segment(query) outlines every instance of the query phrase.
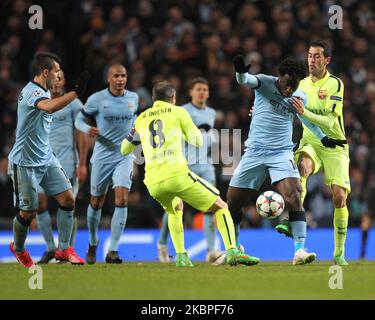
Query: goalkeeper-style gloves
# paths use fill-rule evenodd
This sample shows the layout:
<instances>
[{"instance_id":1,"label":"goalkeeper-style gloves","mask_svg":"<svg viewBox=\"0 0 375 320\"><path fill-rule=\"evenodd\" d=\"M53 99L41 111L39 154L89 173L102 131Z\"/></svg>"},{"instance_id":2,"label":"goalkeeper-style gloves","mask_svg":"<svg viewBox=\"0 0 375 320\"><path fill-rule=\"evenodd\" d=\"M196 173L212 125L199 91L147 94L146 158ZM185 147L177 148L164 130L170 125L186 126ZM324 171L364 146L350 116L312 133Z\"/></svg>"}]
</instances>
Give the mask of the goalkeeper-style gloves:
<instances>
[{"instance_id":1,"label":"goalkeeper-style gloves","mask_svg":"<svg viewBox=\"0 0 375 320\"><path fill-rule=\"evenodd\" d=\"M88 81L91 77L90 73L86 70L81 73L72 90L73 91L75 91L80 98L86 90L87 83Z\"/></svg>"},{"instance_id":2,"label":"goalkeeper-style gloves","mask_svg":"<svg viewBox=\"0 0 375 320\"><path fill-rule=\"evenodd\" d=\"M347 145L347 140L340 140L328 138L326 135L321 141L323 145L324 146L330 148L335 148L337 146L344 147L346 143Z\"/></svg>"},{"instance_id":3,"label":"goalkeeper-style gloves","mask_svg":"<svg viewBox=\"0 0 375 320\"><path fill-rule=\"evenodd\" d=\"M245 61L242 55L238 55L234 57L233 62L235 70L238 73L246 73L248 72L250 67L251 67L251 64L245 65Z\"/></svg>"}]
</instances>

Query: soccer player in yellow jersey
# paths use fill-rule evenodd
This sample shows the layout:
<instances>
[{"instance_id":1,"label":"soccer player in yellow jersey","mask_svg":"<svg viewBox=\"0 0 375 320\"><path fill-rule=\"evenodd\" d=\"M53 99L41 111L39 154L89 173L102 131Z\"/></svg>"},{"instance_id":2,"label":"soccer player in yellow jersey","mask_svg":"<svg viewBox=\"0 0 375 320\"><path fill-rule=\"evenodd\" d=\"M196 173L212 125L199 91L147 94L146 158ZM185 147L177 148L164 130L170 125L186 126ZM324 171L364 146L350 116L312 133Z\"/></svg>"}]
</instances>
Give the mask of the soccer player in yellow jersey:
<instances>
[{"instance_id":1,"label":"soccer player in yellow jersey","mask_svg":"<svg viewBox=\"0 0 375 320\"><path fill-rule=\"evenodd\" d=\"M304 130L299 149L296 151L295 155L301 177L302 187L301 198L303 203L306 194L306 178L320 171L324 172L325 182L332 190L334 208L334 262L339 265L347 265L345 258L345 244L348 222L347 196L350 192L349 169L349 149L346 141L343 120L343 104L344 86L341 80L328 72L327 67L331 60L331 51L328 45L322 40L315 40L310 45L308 55L309 76L300 82L299 87L307 96L307 105L304 106L302 102L298 101L295 106L297 112L313 123L319 126L328 137L341 142L339 146L333 149L324 147L318 139L308 130ZM276 227L276 230L287 235L291 234L289 222L285 221Z\"/></svg>"},{"instance_id":2,"label":"soccer player in yellow jersey","mask_svg":"<svg viewBox=\"0 0 375 320\"><path fill-rule=\"evenodd\" d=\"M175 106L176 98L176 89L168 82L164 81L155 85L152 92L154 103L152 107L146 110L139 115L130 134L123 141L121 145L121 153L125 155L130 154L141 143L145 159L145 177L144 182L151 196L159 202L168 214L168 225L176 253L176 266L186 267L193 266L186 252L184 244L184 236L182 215L183 211L183 200L202 212L211 211L215 214L218 228L227 251L227 263L231 265L241 264L252 265L259 263L259 259L242 253L236 248L233 222L227 204L220 198L218 190L210 184L189 170L187 161L183 154L182 139L197 147L202 146L202 135L200 131L195 125L189 113L183 108Z\"/></svg>"}]
</instances>

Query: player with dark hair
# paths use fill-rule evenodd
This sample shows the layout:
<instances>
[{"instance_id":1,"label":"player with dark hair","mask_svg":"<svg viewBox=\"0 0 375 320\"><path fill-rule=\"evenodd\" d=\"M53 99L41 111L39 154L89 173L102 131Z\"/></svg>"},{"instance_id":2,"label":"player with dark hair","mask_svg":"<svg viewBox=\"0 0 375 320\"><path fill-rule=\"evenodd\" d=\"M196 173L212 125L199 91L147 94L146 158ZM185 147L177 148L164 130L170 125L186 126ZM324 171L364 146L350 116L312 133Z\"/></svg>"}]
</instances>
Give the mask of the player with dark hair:
<instances>
[{"instance_id":1,"label":"player with dark hair","mask_svg":"<svg viewBox=\"0 0 375 320\"><path fill-rule=\"evenodd\" d=\"M79 185L85 181L87 174L87 167L86 162L88 150L88 140L86 135L75 129L74 122L77 115L83 106L80 100L77 98L70 103L63 109L53 113L53 117L49 139L52 150L61 164L69 179L72 185L74 197L77 196ZM47 203L48 198L41 187L39 192L39 205L37 217L38 227L42 234L47 245L47 249L44 253L38 264L47 263L54 258L59 258L60 254L56 249L53 236L50 213L48 212ZM54 82L51 89L51 96L54 98L61 96L65 93L65 78L64 73L61 69L57 78ZM74 244L77 227L77 216L73 217L73 227L69 243L69 247L74 251ZM65 214L59 208L57 211L57 221L60 221L59 215Z\"/></svg>"},{"instance_id":2,"label":"player with dark hair","mask_svg":"<svg viewBox=\"0 0 375 320\"><path fill-rule=\"evenodd\" d=\"M277 190L283 197L289 208L290 221L293 226L294 252L293 264L304 264L313 262L316 257L316 253L309 253L304 249L306 234L306 223L305 212L300 199L300 192L301 188L298 169L294 162L292 137L293 121L295 114L294 105L299 101L306 101L306 96L301 90L297 90L300 80L305 77L305 69L303 64L292 59L285 59L280 63L278 77L261 74L255 75L247 74L251 64L246 65L242 56L236 56L233 61L236 72L236 78L239 84L246 85L255 90L255 98L249 135L245 143L246 149L231 179L227 193L228 206L235 224L237 247L240 246L239 236L240 226L243 216L242 209L260 188L268 174ZM297 115L306 126L324 145L334 148L338 142L326 137L320 129L302 117ZM217 263L222 263L222 258L218 259Z\"/></svg>"},{"instance_id":3,"label":"player with dark hair","mask_svg":"<svg viewBox=\"0 0 375 320\"><path fill-rule=\"evenodd\" d=\"M14 187L14 204L20 210L13 221L14 242L10 243L10 249L20 263L27 267L33 267L34 263L24 246L27 236L29 227L38 210L38 186L42 187L46 194L55 197L62 213L58 218L59 243L58 247L61 259L66 260L74 264L83 264L84 260L69 248L69 240L71 235L73 223L73 212L75 201L71 184L64 170L52 151L49 141L49 135L52 118L52 113L63 108L84 92L89 76L87 72L82 73L73 90L57 98L51 99L49 90L60 72L60 60L56 55L49 53L40 53L35 56L32 64L33 78L22 90L18 98L16 141L9 155L9 167L8 171L13 181Z\"/></svg>"},{"instance_id":4,"label":"player with dark hair","mask_svg":"<svg viewBox=\"0 0 375 320\"><path fill-rule=\"evenodd\" d=\"M191 97L191 101L181 106L189 112L195 125L201 130L203 137L203 145L199 148L193 148L189 145L185 144L185 155L189 164L189 169L199 176L213 185L216 184L215 168L212 163L211 154L211 147L214 142L210 130L214 127L216 114L215 110L207 105L207 100L209 97L209 85L207 80L201 77L198 77L191 80L189 89L189 93ZM207 244L208 251L206 257L206 261L211 262L215 261L223 252L215 250L215 245L216 231L214 219L212 212L204 212L204 218L203 229ZM168 214L164 213L159 241L157 245L158 249L158 257L161 262L169 262L169 258L167 246L168 232Z\"/></svg>"},{"instance_id":5,"label":"player with dark hair","mask_svg":"<svg viewBox=\"0 0 375 320\"><path fill-rule=\"evenodd\" d=\"M120 63L109 66L107 78L109 87L93 94L89 97L84 107L78 115L75 124L77 129L93 137L97 137L90 162L91 166L91 194L90 203L87 210L87 220L89 232L89 246L86 257L87 263L92 264L96 263L96 253L98 245L98 229L101 217L101 211L104 203L108 188L111 183L115 193L115 208L112 218L109 248L105 259L106 263L123 263L118 253L119 242L127 220L127 211L128 195L132 181L133 164L134 156L121 157L120 146L122 139L128 135L135 121L139 100L138 95L134 92L125 89L127 81L127 70ZM86 118L94 118L98 127L89 126L86 122Z\"/></svg>"},{"instance_id":6,"label":"player with dark hair","mask_svg":"<svg viewBox=\"0 0 375 320\"><path fill-rule=\"evenodd\" d=\"M193 266L188 256L184 245L183 216L183 200L201 212L211 211L215 214L218 228L226 248L226 262L232 265L240 264L253 265L258 263L259 259L240 252L235 246L233 222L226 203L220 198L219 191L208 182L189 170L187 162L182 149L182 139L197 147L202 147L202 135L185 109L174 105L176 101L176 89L168 82L164 81L156 84L152 93L154 102L153 106L140 114L130 135L121 144L121 154L127 155L134 151L137 145L141 144L145 158L145 177L144 182L148 189L151 196L161 204L168 214L168 225L176 253L176 267L189 267Z\"/></svg>"},{"instance_id":7,"label":"player with dark hair","mask_svg":"<svg viewBox=\"0 0 375 320\"><path fill-rule=\"evenodd\" d=\"M349 214L346 202L351 189L349 174L349 148L346 141L343 119L343 105L344 85L340 79L328 72L327 66L331 61L332 54L329 46L325 41L315 40L310 44L308 55L309 76L303 79L299 85L299 89L305 92L307 96L307 102L297 101L294 106L299 115L307 119L312 123L319 126L326 136L342 142L339 148L333 149L322 146L316 137L305 126L299 148L294 155L301 175L302 188L301 199L302 204L306 195L306 182L308 177L320 171L324 171L325 183L331 188L334 207L334 250L333 254L334 262L339 265L347 265L345 258L345 244ZM276 230L289 236L293 233L293 225L289 223L290 219L276 226Z\"/></svg>"}]
</instances>

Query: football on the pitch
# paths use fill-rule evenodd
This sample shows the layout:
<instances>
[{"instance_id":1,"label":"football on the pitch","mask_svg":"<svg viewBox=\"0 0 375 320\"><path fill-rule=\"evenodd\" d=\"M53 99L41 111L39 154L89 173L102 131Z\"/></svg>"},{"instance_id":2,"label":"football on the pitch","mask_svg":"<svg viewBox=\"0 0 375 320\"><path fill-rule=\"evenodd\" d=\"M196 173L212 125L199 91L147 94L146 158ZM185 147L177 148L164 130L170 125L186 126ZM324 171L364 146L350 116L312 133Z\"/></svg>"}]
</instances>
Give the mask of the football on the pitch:
<instances>
[{"instance_id":1,"label":"football on the pitch","mask_svg":"<svg viewBox=\"0 0 375 320\"><path fill-rule=\"evenodd\" d=\"M265 191L257 198L256 205L256 209L259 215L260 215L264 218L271 219L273 219L277 217L284 211L285 205L284 200L280 194L276 192L272 191Z\"/></svg>"}]
</instances>

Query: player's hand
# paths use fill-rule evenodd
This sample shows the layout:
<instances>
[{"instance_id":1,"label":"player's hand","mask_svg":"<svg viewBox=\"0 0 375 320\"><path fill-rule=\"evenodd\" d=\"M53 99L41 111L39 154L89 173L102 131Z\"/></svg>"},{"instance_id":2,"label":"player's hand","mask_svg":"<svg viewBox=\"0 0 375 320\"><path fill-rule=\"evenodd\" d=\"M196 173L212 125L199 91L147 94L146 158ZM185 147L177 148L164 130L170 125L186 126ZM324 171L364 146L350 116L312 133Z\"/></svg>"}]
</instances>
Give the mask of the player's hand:
<instances>
[{"instance_id":1,"label":"player's hand","mask_svg":"<svg viewBox=\"0 0 375 320\"><path fill-rule=\"evenodd\" d=\"M248 64L246 67L244 58L242 55L238 55L234 57L233 62L235 70L238 73L246 73L248 72L250 67L251 67L251 64Z\"/></svg>"},{"instance_id":2,"label":"player's hand","mask_svg":"<svg viewBox=\"0 0 375 320\"><path fill-rule=\"evenodd\" d=\"M85 92L87 84L88 81L91 77L90 73L86 70L81 73L72 90L73 91L75 91L79 97Z\"/></svg>"},{"instance_id":3,"label":"player's hand","mask_svg":"<svg viewBox=\"0 0 375 320\"><path fill-rule=\"evenodd\" d=\"M95 127L90 127L89 132L88 130L88 135L91 137L97 137L100 133L99 129Z\"/></svg>"},{"instance_id":4,"label":"player's hand","mask_svg":"<svg viewBox=\"0 0 375 320\"><path fill-rule=\"evenodd\" d=\"M211 129L210 125L206 124L202 124L198 126L198 129L202 130L206 132L207 132Z\"/></svg>"},{"instance_id":5,"label":"player's hand","mask_svg":"<svg viewBox=\"0 0 375 320\"><path fill-rule=\"evenodd\" d=\"M87 177L87 166L84 164L79 164L77 168L77 176L79 183L79 184L83 184L85 181Z\"/></svg>"},{"instance_id":6,"label":"player's hand","mask_svg":"<svg viewBox=\"0 0 375 320\"><path fill-rule=\"evenodd\" d=\"M293 96L292 97L292 104L294 108L299 115L303 115L305 108L303 102L300 98Z\"/></svg>"},{"instance_id":7,"label":"player's hand","mask_svg":"<svg viewBox=\"0 0 375 320\"><path fill-rule=\"evenodd\" d=\"M324 146L330 148L335 148L337 146L344 147L346 143L347 145L347 140L340 140L328 138L326 135L321 141Z\"/></svg>"}]
</instances>

